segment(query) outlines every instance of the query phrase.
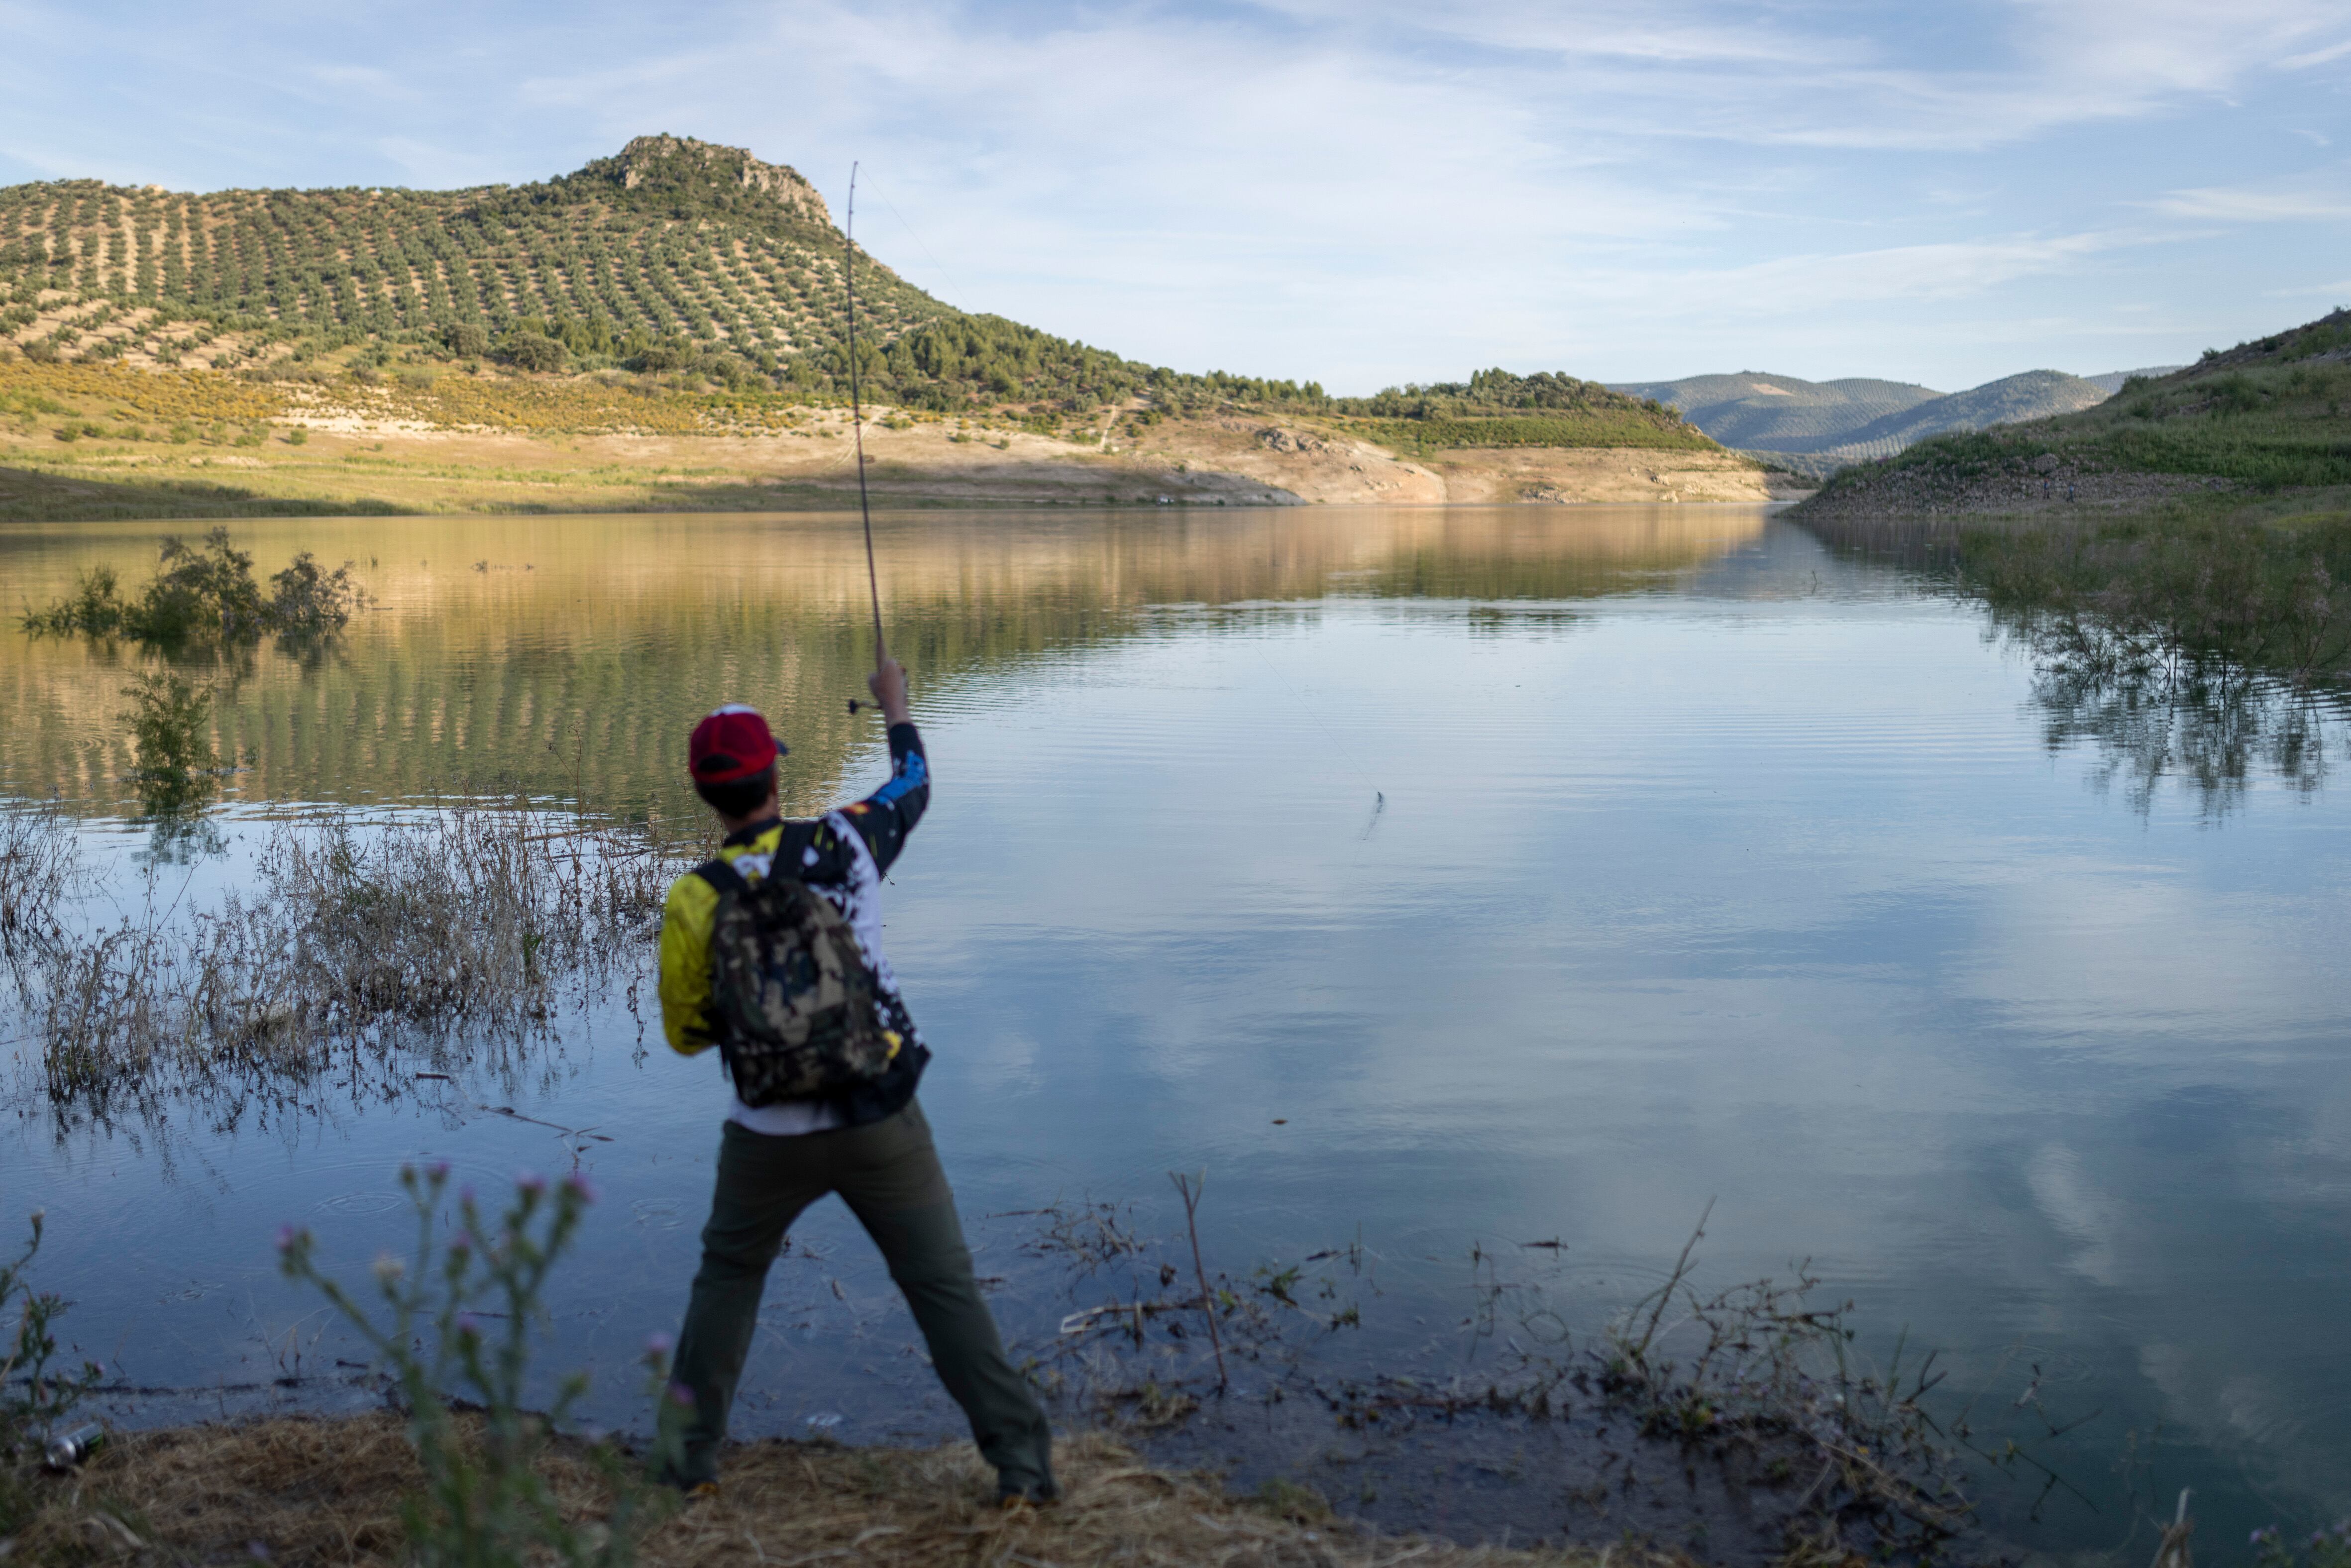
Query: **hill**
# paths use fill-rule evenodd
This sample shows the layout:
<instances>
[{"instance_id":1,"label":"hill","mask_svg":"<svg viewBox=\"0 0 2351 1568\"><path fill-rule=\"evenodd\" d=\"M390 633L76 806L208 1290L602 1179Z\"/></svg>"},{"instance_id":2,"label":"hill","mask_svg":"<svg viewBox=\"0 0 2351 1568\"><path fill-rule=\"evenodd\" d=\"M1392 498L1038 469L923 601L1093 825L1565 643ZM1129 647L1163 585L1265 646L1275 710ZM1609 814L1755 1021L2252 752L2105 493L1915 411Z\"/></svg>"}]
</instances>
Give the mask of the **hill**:
<instances>
[{"instance_id":1,"label":"hill","mask_svg":"<svg viewBox=\"0 0 2351 1568\"><path fill-rule=\"evenodd\" d=\"M2125 382L2136 378L2152 380L2183 370L2185 365L2170 365L2145 367L2137 370L2103 372L2080 378L2095 386L2110 396L2120 391Z\"/></svg>"},{"instance_id":2,"label":"hill","mask_svg":"<svg viewBox=\"0 0 2351 1568\"><path fill-rule=\"evenodd\" d=\"M842 241L820 194L795 171L736 150L664 135L643 137L570 174L528 185L437 192L373 189L234 191L191 195L76 181L0 189L0 274L16 284L5 319L20 347L36 358L230 369L307 362L356 347L363 362L497 358L528 371L697 371L733 385L767 376L780 389L823 390L846 373ZM1070 401L1132 394L1152 370L1000 319L954 311L861 255L859 299L872 349L863 368L888 390L921 388L933 402L1036 390Z\"/></svg>"},{"instance_id":3,"label":"hill","mask_svg":"<svg viewBox=\"0 0 2351 1568\"><path fill-rule=\"evenodd\" d=\"M1876 448L1896 450L1929 436L1955 431L1969 431L2081 410L2104 402L2108 394L2088 380L2043 369L2021 373L1966 391L1929 400L1854 430L1835 449L1855 455L1882 455Z\"/></svg>"},{"instance_id":4,"label":"hill","mask_svg":"<svg viewBox=\"0 0 2351 1568\"><path fill-rule=\"evenodd\" d=\"M2095 404L2109 393L2095 382L2051 371L2033 371L1948 395L1911 383L1857 379L1822 382L1750 372L1695 377L1671 382L1616 383L1617 389L1675 407L1692 423L1728 446L1766 455L1796 471L1824 476L1852 463L1892 454L1932 434L2069 412Z\"/></svg>"},{"instance_id":5,"label":"hill","mask_svg":"<svg viewBox=\"0 0 2351 1568\"><path fill-rule=\"evenodd\" d=\"M403 382L421 417L434 418L448 370L542 375L636 375L643 392L718 391L779 407L837 402L847 393L843 239L819 193L797 172L737 149L658 134L542 183L443 192L371 189L229 191L198 195L76 181L0 188L0 339L37 364L240 371L247 380L324 383L377 373ZM956 310L859 253L860 373L876 403L930 413L1013 413L1048 431L1115 413L1130 434L1201 413L1268 413L1337 421L1348 434L1398 453L1456 449L1628 447L1719 454L1718 445L1667 408L1566 375L1483 371L1465 382L1393 388L1369 398L1330 398L1315 382L1155 368L1008 319ZM597 422L632 410L608 398ZM481 416L486 400L467 397L464 413Z\"/></svg>"},{"instance_id":6,"label":"hill","mask_svg":"<svg viewBox=\"0 0 2351 1568\"><path fill-rule=\"evenodd\" d=\"M2087 509L2132 510L2186 497L2220 497L2222 505L2240 506L2265 495L2351 486L2351 311L2340 309L2303 326L2209 354L2199 362L2158 377L2131 377L2114 396L2078 411L1971 432L1936 434L1886 458L1846 468L1801 509L1809 517L2037 514Z\"/></svg>"},{"instance_id":7,"label":"hill","mask_svg":"<svg viewBox=\"0 0 2351 1568\"><path fill-rule=\"evenodd\" d=\"M1814 453L1843 444L1855 430L1943 395L1915 384L1855 378L1819 383L1784 376L1743 371L1734 375L1704 375L1669 382L1612 384L1615 390L1677 408L1687 420L1727 446L1775 453Z\"/></svg>"}]
</instances>

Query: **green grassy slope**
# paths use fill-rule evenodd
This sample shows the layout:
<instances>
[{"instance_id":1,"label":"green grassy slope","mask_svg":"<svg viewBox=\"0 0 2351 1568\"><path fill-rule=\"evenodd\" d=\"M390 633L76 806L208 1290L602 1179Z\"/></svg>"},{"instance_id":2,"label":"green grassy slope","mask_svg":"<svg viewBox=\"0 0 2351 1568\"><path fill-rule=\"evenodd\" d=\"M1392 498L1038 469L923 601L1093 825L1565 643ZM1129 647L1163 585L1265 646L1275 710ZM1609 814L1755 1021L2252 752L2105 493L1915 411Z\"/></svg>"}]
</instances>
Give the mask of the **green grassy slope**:
<instances>
[{"instance_id":1,"label":"green grassy slope","mask_svg":"<svg viewBox=\"0 0 2351 1568\"><path fill-rule=\"evenodd\" d=\"M2155 379L2170 374L2187 367L2179 364L2159 365L2133 370L2096 373L2080 378L2095 386L2108 397L2119 392L2124 384L2134 378Z\"/></svg>"},{"instance_id":2,"label":"green grassy slope","mask_svg":"<svg viewBox=\"0 0 2351 1568\"><path fill-rule=\"evenodd\" d=\"M2208 478L2257 490L2351 485L2351 311L2338 310L2318 320L2234 349L2158 379L2134 378L2114 398L2076 413L1970 433L1937 435L1890 457L1843 470L1810 505L1823 510L1878 495L1952 496L1973 480L2048 458L2069 472L2112 476L2136 474Z\"/></svg>"},{"instance_id":3,"label":"green grassy slope","mask_svg":"<svg viewBox=\"0 0 2351 1568\"><path fill-rule=\"evenodd\" d=\"M1936 434L2052 416L2090 408L2106 400L2106 392L2090 381L2053 371L2042 370L2020 373L1960 392L1939 397L1874 421L1852 432L1839 445L1864 449L1880 442L1906 445Z\"/></svg>"},{"instance_id":4,"label":"green grassy slope","mask_svg":"<svg viewBox=\"0 0 2351 1568\"><path fill-rule=\"evenodd\" d=\"M1329 408L1341 428L1401 451L1470 448L1625 446L1716 451L1718 443L1656 401L1560 373L1541 372L1524 377L1498 368L1477 372L1468 382L1392 388L1372 397L1329 400Z\"/></svg>"}]
</instances>

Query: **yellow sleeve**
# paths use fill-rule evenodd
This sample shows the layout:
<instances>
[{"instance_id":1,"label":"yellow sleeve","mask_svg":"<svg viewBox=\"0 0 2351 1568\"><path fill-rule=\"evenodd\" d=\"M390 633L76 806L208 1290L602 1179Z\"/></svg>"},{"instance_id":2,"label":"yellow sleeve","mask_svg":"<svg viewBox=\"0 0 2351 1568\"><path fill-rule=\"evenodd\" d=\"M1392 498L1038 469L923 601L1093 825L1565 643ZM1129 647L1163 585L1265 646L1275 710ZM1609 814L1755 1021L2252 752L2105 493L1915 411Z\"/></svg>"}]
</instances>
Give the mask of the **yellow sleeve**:
<instances>
[{"instance_id":1,"label":"yellow sleeve","mask_svg":"<svg viewBox=\"0 0 2351 1568\"><path fill-rule=\"evenodd\" d=\"M712 988L711 940L717 894L704 878L689 873L674 882L666 898L659 946L659 993L664 1035L672 1050L689 1056L707 1049L713 1042L706 1016Z\"/></svg>"}]
</instances>

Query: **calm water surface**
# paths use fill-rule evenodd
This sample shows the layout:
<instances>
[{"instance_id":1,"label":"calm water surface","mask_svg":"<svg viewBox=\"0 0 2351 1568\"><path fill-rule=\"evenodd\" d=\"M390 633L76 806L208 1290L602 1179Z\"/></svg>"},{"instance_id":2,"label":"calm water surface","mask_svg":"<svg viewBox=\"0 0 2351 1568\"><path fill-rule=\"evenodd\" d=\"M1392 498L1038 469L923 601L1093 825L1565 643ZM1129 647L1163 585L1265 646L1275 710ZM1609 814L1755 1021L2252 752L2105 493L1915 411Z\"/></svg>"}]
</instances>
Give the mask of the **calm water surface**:
<instances>
[{"instance_id":1,"label":"calm water surface","mask_svg":"<svg viewBox=\"0 0 2351 1568\"><path fill-rule=\"evenodd\" d=\"M1724 1284L1809 1260L1880 1351L1900 1332L1938 1348L1983 1427L2095 1416L2041 1451L2071 1490L1994 1493L2001 1532L2053 1552L2116 1548L2144 1503L2193 1485L2211 1540L2351 1511L2351 800L2304 758L2295 779L2118 788L2133 761L2091 726L2054 724L2027 660L1990 635L1981 613L1747 508L905 516L881 529L883 582L939 784L889 893L892 955L938 1057L924 1092L988 1269L1016 1250L1012 1212L1060 1198L1133 1199L1142 1227L1170 1224L1165 1171L1207 1169L1209 1245L1228 1269L1360 1239L1379 1262L1358 1355L1435 1345L1469 1302L1472 1244L1562 1241L1549 1299L1579 1332L1651 1286L1712 1199L1700 1278ZM804 810L883 777L879 731L841 701L861 689L862 556L844 518L610 517L255 523L235 530L266 572L298 548L354 560L380 602L326 654L214 667L221 752L242 758L204 842L159 845L123 788L125 651L0 637L0 789L67 802L108 879L97 916L152 885L195 904L230 885L272 819L327 802L381 808L498 784L678 817L684 728L720 700L760 703L792 743L786 789ZM403 1158L446 1157L478 1181L568 1165L563 1127L601 1131L581 1159L606 1194L557 1307L555 1363L599 1365L624 1417L628 1356L682 1309L724 1096L714 1065L672 1059L613 997L562 1019L554 1044L386 1104L322 1087L292 1113L190 1104L105 1126L56 1114L25 1079L0 1158L7 1209L47 1208L42 1282L74 1298L73 1337L135 1385L188 1391L316 1371L350 1348L275 1272L268 1235L293 1218L349 1270L408 1237L390 1178ZM742 1426L874 1439L952 1431L880 1270L841 1212L823 1210L780 1268ZM0 529L5 597L38 604L100 560L141 580L159 528ZM1015 1333L1050 1333L1049 1305L1007 1290ZM155 1419L191 1408L185 1393L148 1398Z\"/></svg>"}]
</instances>

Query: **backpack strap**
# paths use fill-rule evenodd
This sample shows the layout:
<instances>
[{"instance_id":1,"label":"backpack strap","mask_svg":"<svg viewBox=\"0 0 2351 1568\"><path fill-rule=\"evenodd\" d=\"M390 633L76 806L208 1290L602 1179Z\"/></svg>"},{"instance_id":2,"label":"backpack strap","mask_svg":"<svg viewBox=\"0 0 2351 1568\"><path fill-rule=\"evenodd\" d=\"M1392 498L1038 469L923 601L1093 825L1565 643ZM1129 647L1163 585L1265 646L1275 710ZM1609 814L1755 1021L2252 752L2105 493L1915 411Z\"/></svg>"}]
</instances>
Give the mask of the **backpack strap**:
<instances>
[{"instance_id":1,"label":"backpack strap","mask_svg":"<svg viewBox=\"0 0 2351 1568\"><path fill-rule=\"evenodd\" d=\"M715 858L695 867L692 873L705 881L715 892L723 895L729 892L743 894L749 892L748 881L726 860Z\"/></svg>"}]
</instances>

